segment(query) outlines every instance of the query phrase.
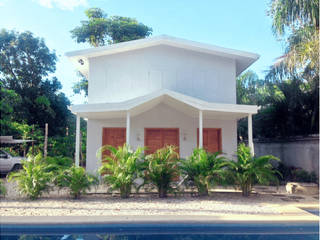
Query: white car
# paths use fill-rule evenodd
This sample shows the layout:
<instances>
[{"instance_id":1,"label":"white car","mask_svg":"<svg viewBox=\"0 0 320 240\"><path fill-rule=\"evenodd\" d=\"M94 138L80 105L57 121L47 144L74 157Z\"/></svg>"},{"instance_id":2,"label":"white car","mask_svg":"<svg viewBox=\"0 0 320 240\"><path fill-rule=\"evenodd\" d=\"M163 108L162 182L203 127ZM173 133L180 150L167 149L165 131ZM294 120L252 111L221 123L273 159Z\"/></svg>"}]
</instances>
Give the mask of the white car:
<instances>
[{"instance_id":1,"label":"white car","mask_svg":"<svg viewBox=\"0 0 320 240\"><path fill-rule=\"evenodd\" d=\"M0 174L6 174L12 171L16 171L22 168L21 160L25 160L27 158L21 157L14 157L12 156L8 153L2 150L0 150Z\"/></svg>"}]
</instances>

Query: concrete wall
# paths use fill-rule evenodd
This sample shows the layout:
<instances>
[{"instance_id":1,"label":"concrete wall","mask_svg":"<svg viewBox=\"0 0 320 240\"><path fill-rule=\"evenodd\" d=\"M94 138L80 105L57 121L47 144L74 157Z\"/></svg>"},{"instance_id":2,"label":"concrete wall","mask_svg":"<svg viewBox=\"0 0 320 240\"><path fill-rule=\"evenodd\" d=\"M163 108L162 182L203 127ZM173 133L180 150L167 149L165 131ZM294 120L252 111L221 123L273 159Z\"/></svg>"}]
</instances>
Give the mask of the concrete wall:
<instances>
[{"instance_id":1,"label":"concrete wall","mask_svg":"<svg viewBox=\"0 0 320 240\"><path fill-rule=\"evenodd\" d=\"M100 57L90 58L88 99L88 103L118 102L127 100L148 94L160 89L167 89L198 98L211 102L230 103L236 103L236 65L234 60L197 52L162 45L153 47Z\"/></svg>"},{"instance_id":2,"label":"concrete wall","mask_svg":"<svg viewBox=\"0 0 320 240\"><path fill-rule=\"evenodd\" d=\"M144 146L144 128L179 128L180 136L180 156L184 158L190 155L193 149L197 144L197 138L198 118L193 118L175 110L167 105L161 103L152 109L141 114L131 118L131 124L130 145L134 148L140 146ZM126 127L126 119L109 119L107 120L88 120L87 131L87 160L86 167L89 172L95 172L100 165L100 161L96 157L96 153L98 149L102 144L102 127ZM236 132L237 125L236 120L224 120L204 119L204 128L222 128L222 151L232 158L237 146L237 130Z\"/></svg>"},{"instance_id":3,"label":"concrete wall","mask_svg":"<svg viewBox=\"0 0 320 240\"><path fill-rule=\"evenodd\" d=\"M275 142L266 141L264 142L254 142L255 154L258 156L264 155L271 154L281 159L284 164L288 166L292 166L302 168L309 172L314 171L319 175L319 137L310 137L308 138L302 138L298 139L286 140Z\"/></svg>"}]
</instances>

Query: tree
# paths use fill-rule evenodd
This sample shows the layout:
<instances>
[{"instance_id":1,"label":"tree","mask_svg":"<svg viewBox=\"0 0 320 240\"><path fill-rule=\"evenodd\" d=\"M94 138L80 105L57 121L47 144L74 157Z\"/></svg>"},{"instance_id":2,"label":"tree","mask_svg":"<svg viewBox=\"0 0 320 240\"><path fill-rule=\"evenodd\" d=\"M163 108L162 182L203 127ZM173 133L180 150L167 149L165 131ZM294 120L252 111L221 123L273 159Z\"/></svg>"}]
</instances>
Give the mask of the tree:
<instances>
[{"instance_id":1,"label":"tree","mask_svg":"<svg viewBox=\"0 0 320 240\"><path fill-rule=\"evenodd\" d=\"M307 121L307 125L302 128L306 130L303 134L316 133L319 131L319 63L318 59L319 53L319 0L272 0L268 13L271 17L273 21L272 29L276 37L284 38L287 45L284 53L270 69L265 79L272 82L278 82L279 88L284 90L291 87L292 91L298 94L290 99L300 97L298 102L288 102L287 108L294 112L300 108L304 109L297 112L304 111L303 117L296 121L302 124L299 120ZM289 101L289 91L285 95L287 101ZM292 86L296 86L296 89L292 89ZM292 109L293 105L298 106Z\"/></svg>"},{"instance_id":2,"label":"tree","mask_svg":"<svg viewBox=\"0 0 320 240\"><path fill-rule=\"evenodd\" d=\"M55 73L57 56L54 51L50 51L45 44L44 40L33 36L31 32L25 32L21 33L13 31L9 31L2 29L0 33L0 80L3 91L7 91L6 94L17 95L20 100L10 107L13 108L9 111L1 110L1 115L11 119L13 121L30 125L35 125L42 127L47 123L51 126L49 134L54 135L64 132L66 125L67 119L71 114L67 107L70 103L66 96L58 91L63 87L56 77L49 79L49 75ZM9 132L6 134L15 134ZM1 128L5 126L1 125Z\"/></svg>"},{"instance_id":3,"label":"tree","mask_svg":"<svg viewBox=\"0 0 320 240\"><path fill-rule=\"evenodd\" d=\"M98 8L90 8L85 11L85 14L89 20L81 21L81 26L75 27L71 32L71 37L76 40L77 43L88 43L94 47L98 47L103 46L107 44L111 44L140 39L148 37L152 34L152 28L149 27L137 21L136 19L132 18L117 16L112 16L108 18L106 13L102 9ZM87 97L88 93L88 80L84 76L79 73L80 77L80 81L73 86L74 93L78 94L84 92Z\"/></svg>"},{"instance_id":4,"label":"tree","mask_svg":"<svg viewBox=\"0 0 320 240\"><path fill-rule=\"evenodd\" d=\"M110 44L139 39L144 38L152 34L152 29L144 24L138 22L136 19L132 18L117 16L111 16L109 19L102 9L98 8L90 8L85 11L88 20L84 21L81 21L81 26L74 28L71 32L71 37L79 43L88 43L94 47L104 46L106 43Z\"/></svg>"},{"instance_id":5,"label":"tree","mask_svg":"<svg viewBox=\"0 0 320 240\"><path fill-rule=\"evenodd\" d=\"M86 42L95 47L97 47L105 45L105 43L108 37L108 25L109 25L108 21L107 16L103 11L102 9L96 8L90 8L85 11L85 15L87 16L88 20L86 21L81 21L81 26L77 27L72 30L71 29L71 34L72 38L76 40L77 43L84 43Z\"/></svg>"},{"instance_id":6,"label":"tree","mask_svg":"<svg viewBox=\"0 0 320 240\"><path fill-rule=\"evenodd\" d=\"M319 75L319 63L318 59L319 53L319 0L272 0L268 13L271 17L273 21L272 28L276 37L286 37L287 47L284 55L280 57L278 62L272 67L271 76L276 74L285 75L289 73L294 74L298 73L297 69L305 70L312 67L315 71L315 74Z\"/></svg>"}]
</instances>

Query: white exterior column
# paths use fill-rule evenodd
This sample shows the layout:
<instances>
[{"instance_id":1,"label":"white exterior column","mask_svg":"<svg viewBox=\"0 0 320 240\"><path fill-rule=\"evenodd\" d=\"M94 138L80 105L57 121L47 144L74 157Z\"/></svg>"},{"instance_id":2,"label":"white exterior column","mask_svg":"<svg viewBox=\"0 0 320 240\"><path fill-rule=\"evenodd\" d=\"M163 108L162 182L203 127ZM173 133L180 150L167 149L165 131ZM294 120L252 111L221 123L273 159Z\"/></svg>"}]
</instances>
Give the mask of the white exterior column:
<instances>
[{"instance_id":1,"label":"white exterior column","mask_svg":"<svg viewBox=\"0 0 320 240\"><path fill-rule=\"evenodd\" d=\"M251 153L254 157L254 150L253 137L252 122L252 114L249 114L248 117L248 144L251 150Z\"/></svg>"},{"instance_id":2,"label":"white exterior column","mask_svg":"<svg viewBox=\"0 0 320 240\"><path fill-rule=\"evenodd\" d=\"M202 148L203 146L203 115L202 110L199 110L199 148Z\"/></svg>"},{"instance_id":3,"label":"white exterior column","mask_svg":"<svg viewBox=\"0 0 320 240\"><path fill-rule=\"evenodd\" d=\"M78 115L76 115L76 135L75 152L75 165L78 166L79 166L80 154L80 116Z\"/></svg>"},{"instance_id":4,"label":"white exterior column","mask_svg":"<svg viewBox=\"0 0 320 240\"><path fill-rule=\"evenodd\" d=\"M126 122L126 144L129 145L130 145L130 113L131 112L127 111Z\"/></svg>"}]
</instances>

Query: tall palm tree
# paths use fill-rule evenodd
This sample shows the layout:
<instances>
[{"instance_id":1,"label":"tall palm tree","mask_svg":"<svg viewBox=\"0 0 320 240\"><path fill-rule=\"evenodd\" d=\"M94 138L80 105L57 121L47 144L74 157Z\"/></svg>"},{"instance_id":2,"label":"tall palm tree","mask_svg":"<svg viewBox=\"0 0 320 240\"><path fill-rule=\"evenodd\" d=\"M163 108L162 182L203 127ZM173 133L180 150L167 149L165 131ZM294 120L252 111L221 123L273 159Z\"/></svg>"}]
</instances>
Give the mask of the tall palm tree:
<instances>
[{"instance_id":1,"label":"tall palm tree","mask_svg":"<svg viewBox=\"0 0 320 240\"><path fill-rule=\"evenodd\" d=\"M286 39L287 43L287 47L283 56L280 57L274 66L272 66L269 76L270 79L275 76L279 77L298 72L305 73L306 70L311 68L315 70L313 74L319 76L319 64L318 60L319 52L319 0L272 0L270 6L268 13L273 19L272 29L276 37L283 37L289 34L288 38Z\"/></svg>"}]
</instances>

